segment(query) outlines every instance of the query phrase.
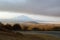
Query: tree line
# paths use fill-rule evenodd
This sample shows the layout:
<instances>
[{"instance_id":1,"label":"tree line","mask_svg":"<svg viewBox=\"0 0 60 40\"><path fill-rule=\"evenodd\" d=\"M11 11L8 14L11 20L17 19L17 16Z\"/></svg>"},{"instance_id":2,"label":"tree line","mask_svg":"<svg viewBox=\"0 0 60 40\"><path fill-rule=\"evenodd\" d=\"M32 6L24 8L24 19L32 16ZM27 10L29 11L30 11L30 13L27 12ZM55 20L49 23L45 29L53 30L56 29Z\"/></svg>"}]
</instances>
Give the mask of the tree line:
<instances>
[{"instance_id":1,"label":"tree line","mask_svg":"<svg viewBox=\"0 0 60 40\"><path fill-rule=\"evenodd\" d=\"M28 26L24 26L24 29L21 28L21 25L17 24L15 24L12 26L9 24L4 25L4 24L0 22L0 31L60 31L60 27L56 27L58 26L51 28L53 29L45 30L45 29L33 28L32 30L28 30Z\"/></svg>"}]
</instances>

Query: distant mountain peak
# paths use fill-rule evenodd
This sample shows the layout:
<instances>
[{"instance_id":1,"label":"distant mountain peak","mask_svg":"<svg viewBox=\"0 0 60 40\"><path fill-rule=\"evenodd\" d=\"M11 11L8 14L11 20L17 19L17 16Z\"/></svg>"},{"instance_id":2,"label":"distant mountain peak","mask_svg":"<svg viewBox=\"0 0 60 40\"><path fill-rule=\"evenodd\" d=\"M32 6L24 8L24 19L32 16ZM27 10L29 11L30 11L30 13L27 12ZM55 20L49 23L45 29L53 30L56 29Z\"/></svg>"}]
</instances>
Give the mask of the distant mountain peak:
<instances>
[{"instance_id":1,"label":"distant mountain peak","mask_svg":"<svg viewBox=\"0 0 60 40\"><path fill-rule=\"evenodd\" d=\"M36 23L40 21L36 20L35 20L27 16L23 15L19 16L18 16L11 19L0 19L0 21L5 22L13 22L17 23L24 22Z\"/></svg>"},{"instance_id":2,"label":"distant mountain peak","mask_svg":"<svg viewBox=\"0 0 60 40\"><path fill-rule=\"evenodd\" d=\"M26 17L28 16L22 15L19 17Z\"/></svg>"},{"instance_id":3,"label":"distant mountain peak","mask_svg":"<svg viewBox=\"0 0 60 40\"><path fill-rule=\"evenodd\" d=\"M32 19L24 15L21 15L23 16L19 16L15 18L23 18L26 19L24 18Z\"/></svg>"},{"instance_id":4,"label":"distant mountain peak","mask_svg":"<svg viewBox=\"0 0 60 40\"><path fill-rule=\"evenodd\" d=\"M21 21L32 21L33 19L27 16L23 15L21 16L20 16L13 18L13 19Z\"/></svg>"}]
</instances>

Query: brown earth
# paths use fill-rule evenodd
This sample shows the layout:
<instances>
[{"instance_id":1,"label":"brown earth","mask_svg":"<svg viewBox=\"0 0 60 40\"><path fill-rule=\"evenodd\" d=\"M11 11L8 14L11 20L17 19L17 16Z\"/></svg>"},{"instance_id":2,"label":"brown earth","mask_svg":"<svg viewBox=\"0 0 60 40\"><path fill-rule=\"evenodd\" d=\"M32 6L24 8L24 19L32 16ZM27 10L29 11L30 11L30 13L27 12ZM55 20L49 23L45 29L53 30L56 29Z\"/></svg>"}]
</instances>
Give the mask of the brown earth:
<instances>
[{"instance_id":1,"label":"brown earth","mask_svg":"<svg viewBox=\"0 0 60 40\"><path fill-rule=\"evenodd\" d=\"M60 38L55 37L53 36L42 34L32 34L34 35L30 34L24 34L20 33L16 32L18 33L14 32L6 32L0 31L0 40L60 40Z\"/></svg>"}]
</instances>

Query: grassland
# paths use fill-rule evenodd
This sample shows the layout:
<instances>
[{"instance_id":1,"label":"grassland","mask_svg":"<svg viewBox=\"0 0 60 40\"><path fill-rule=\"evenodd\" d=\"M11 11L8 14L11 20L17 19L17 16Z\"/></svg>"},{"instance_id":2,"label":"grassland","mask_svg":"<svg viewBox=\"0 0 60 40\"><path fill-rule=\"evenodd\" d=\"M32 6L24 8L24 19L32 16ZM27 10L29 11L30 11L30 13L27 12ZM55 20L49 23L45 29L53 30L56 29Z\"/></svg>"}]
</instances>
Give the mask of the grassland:
<instances>
[{"instance_id":1,"label":"grassland","mask_svg":"<svg viewBox=\"0 0 60 40\"><path fill-rule=\"evenodd\" d=\"M55 37L50 35L42 34L24 34L20 33L16 32L18 33L14 32L6 32L0 31L0 40L60 40L60 38Z\"/></svg>"}]
</instances>

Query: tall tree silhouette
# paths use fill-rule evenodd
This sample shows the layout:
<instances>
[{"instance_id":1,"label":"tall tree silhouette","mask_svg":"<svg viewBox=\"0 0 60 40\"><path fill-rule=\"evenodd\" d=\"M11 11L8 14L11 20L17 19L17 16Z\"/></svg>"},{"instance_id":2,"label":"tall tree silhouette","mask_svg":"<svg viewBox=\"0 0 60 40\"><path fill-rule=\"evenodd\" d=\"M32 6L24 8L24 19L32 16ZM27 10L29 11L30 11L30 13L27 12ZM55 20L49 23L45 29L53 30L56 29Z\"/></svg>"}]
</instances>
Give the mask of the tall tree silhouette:
<instances>
[{"instance_id":1,"label":"tall tree silhouette","mask_svg":"<svg viewBox=\"0 0 60 40\"><path fill-rule=\"evenodd\" d=\"M13 27L13 30L17 31L21 30L21 26L19 24L15 24Z\"/></svg>"}]
</instances>

